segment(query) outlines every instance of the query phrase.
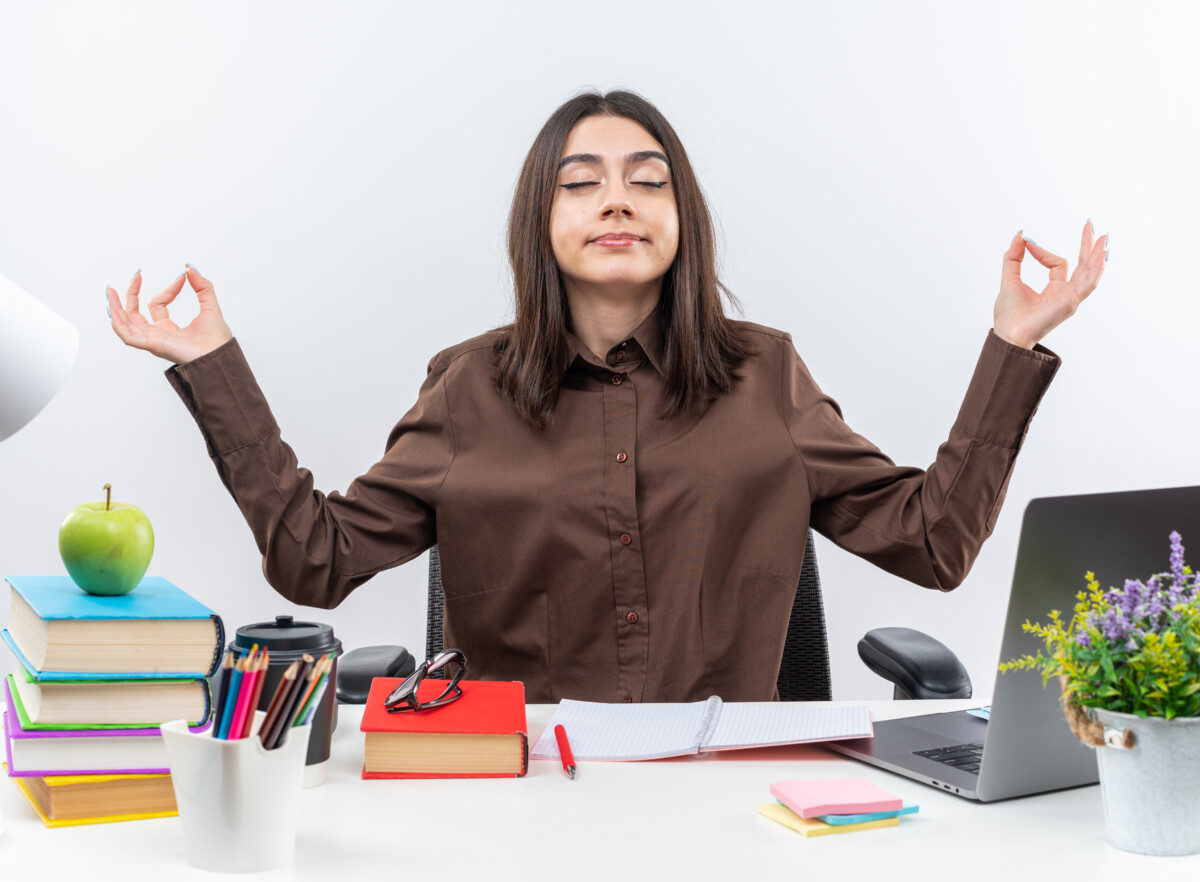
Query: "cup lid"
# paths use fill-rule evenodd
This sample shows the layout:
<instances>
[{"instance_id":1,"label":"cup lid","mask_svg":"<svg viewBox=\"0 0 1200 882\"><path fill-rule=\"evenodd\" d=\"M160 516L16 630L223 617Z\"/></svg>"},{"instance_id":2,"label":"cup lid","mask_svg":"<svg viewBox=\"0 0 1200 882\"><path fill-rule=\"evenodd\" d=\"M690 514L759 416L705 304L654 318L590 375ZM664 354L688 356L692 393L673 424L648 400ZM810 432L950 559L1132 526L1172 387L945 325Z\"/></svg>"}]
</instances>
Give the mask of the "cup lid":
<instances>
[{"instance_id":1,"label":"cup lid","mask_svg":"<svg viewBox=\"0 0 1200 882\"><path fill-rule=\"evenodd\" d=\"M284 651L326 652L340 648L340 641L335 637L332 626L323 623L296 621L289 615L276 616L275 622L262 622L238 627L234 643L239 647L249 648L255 644L264 646L272 652Z\"/></svg>"}]
</instances>

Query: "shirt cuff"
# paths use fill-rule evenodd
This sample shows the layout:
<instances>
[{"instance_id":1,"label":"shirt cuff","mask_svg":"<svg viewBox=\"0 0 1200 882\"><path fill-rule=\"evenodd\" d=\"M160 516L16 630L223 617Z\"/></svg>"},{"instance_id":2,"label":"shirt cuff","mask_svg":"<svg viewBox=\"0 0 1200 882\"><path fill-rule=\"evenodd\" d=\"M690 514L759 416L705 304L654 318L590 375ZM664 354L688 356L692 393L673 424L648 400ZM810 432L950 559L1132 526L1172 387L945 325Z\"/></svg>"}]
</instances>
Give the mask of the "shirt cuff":
<instances>
[{"instance_id":1,"label":"shirt cuff","mask_svg":"<svg viewBox=\"0 0 1200 882\"><path fill-rule=\"evenodd\" d=\"M212 351L183 365L175 365L165 371L165 376L196 421L208 445L210 456L218 456L251 443L279 429L278 425L236 339L231 340Z\"/></svg>"},{"instance_id":2,"label":"shirt cuff","mask_svg":"<svg viewBox=\"0 0 1200 882\"><path fill-rule=\"evenodd\" d=\"M978 441L1015 449L1019 448L1039 403L1061 363L1057 355L1039 344L1030 350L1005 341L989 330L955 426Z\"/></svg>"}]
</instances>

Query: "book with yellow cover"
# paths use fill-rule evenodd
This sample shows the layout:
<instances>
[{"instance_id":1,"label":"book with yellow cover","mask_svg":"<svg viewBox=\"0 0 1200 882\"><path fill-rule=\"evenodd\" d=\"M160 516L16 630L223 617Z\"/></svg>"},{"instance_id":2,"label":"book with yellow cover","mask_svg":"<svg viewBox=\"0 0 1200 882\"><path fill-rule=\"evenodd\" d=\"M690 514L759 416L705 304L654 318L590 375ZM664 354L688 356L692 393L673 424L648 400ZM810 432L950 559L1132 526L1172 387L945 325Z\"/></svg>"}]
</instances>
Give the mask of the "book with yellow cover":
<instances>
[{"instance_id":1,"label":"book with yellow cover","mask_svg":"<svg viewBox=\"0 0 1200 882\"><path fill-rule=\"evenodd\" d=\"M173 816L178 814L170 774L152 775L107 775L12 778L46 827L58 827Z\"/></svg>"}]
</instances>

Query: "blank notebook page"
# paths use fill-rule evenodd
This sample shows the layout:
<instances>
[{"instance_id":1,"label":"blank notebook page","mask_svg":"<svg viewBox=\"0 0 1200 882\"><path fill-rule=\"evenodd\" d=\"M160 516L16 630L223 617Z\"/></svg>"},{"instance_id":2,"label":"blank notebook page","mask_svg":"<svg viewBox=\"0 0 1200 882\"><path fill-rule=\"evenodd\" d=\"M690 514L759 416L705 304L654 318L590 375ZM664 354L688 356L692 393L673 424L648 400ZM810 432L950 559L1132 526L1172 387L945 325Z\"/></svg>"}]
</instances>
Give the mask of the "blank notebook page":
<instances>
[{"instance_id":1,"label":"blank notebook page","mask_svg":"<svg viewBox=\"0 0 1200 882\"><path fill-rule=\"evenodd\" d=\"M709 750L797 743L841 738L870 737L873 733L868 712L862 707L813 707L802 704L780 703L769 706L758 706L726 703L722 706L715 725L701 748Z\"/></svg>"},{"instance_id":2,"label":"blank notebook page","mask_svg":"<svg viewBox=\"0 0 1200 882\"><path fill-rule=\"evenodd\" d=\"M563 699L553 717L531 752L531 758L558 759L559 754L553 730L555 725L564 725L572 751L576 759L605 760L655 759L696 753L706 711L712 701L677 704L608 704Z\"/></svg>"}]
</instances>

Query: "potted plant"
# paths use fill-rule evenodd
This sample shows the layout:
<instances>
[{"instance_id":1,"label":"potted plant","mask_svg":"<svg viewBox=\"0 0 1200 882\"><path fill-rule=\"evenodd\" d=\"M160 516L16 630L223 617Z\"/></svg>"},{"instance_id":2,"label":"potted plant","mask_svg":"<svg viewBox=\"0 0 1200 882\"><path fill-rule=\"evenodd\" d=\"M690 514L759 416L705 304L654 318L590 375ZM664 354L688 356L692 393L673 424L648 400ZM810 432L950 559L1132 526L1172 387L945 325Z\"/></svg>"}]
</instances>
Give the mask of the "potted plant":
<instances>
[{"instance_id":1,"label":"potted plant","mask_svg":"<svg viewBox=\"0 0 1200 882\"><path fill-rule=\"evenodd\" d=\"M1123 587L1103 590L1092 572L1087 573L1088 590L1079 592L1072 618L1065 624L1059 611L1050 611L1048 624L1024 623L1025 630L1043 639L1046 650L1001 664L1001 672L1038 668L1046 684L1052 676L1060 680L1068 722L1077 738L1098 749L1098 761L1108 840L1120 849L1149 854L1187 854L1200 852L1200 580L1184 562L1184 550L1179 532L1170 533L1170 570L1143 580L1127 579Z\"/></svg>"}]
</instances>

